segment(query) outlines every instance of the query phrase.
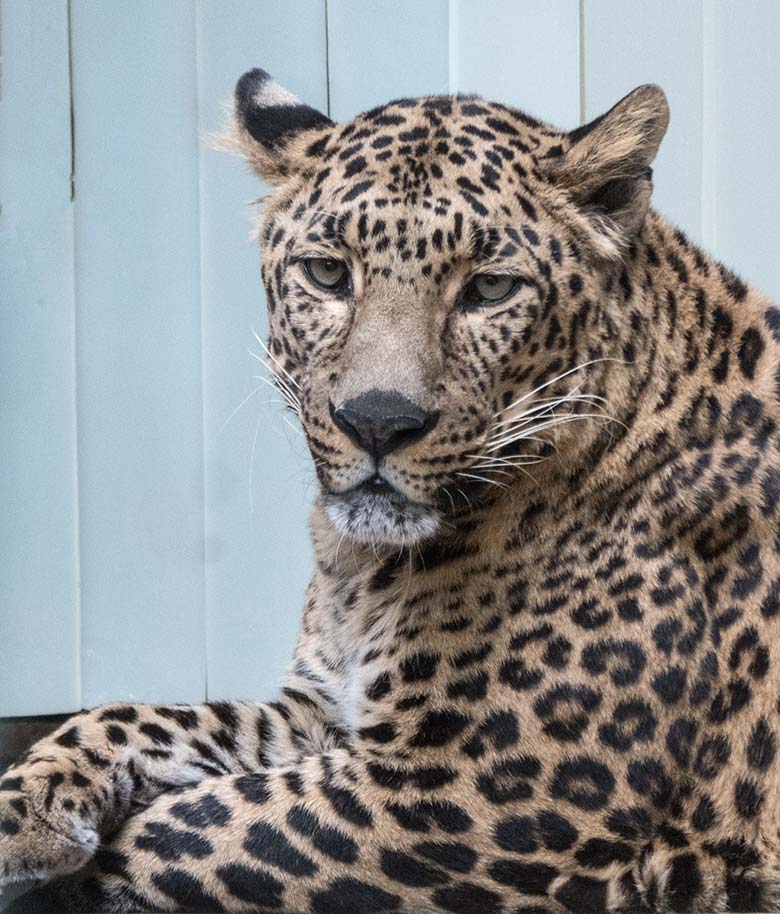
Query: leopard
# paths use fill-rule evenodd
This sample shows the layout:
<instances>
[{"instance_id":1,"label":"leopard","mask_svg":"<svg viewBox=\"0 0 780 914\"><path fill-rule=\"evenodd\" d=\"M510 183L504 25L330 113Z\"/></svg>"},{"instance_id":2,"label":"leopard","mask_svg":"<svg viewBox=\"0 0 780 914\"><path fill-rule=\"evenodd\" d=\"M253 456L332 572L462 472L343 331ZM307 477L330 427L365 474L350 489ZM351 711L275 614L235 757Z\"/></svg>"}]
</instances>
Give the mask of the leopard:
<instances>
[{"instance_id":1,"label":"leopard","mask_svg":"<svg viewBox=\"0 0 780 914\"><path fill-rule=\"evenodd\" d=\"M476 94L402 98L336 124L257 68L239 79L224 147L242 156L267 187L256 221L269 325L266 364L311 452L318 486L310 523L314 567L292 662L275 701L212 701L195 706L115 703L79 713L34 747L0 779L0 880L37 879L40 885L15 903L15 911L283 911L292 914L603 914L780 910L780 309L652 207L653 163L669 123L669 106L662 88L641 85L598 118L568 131Z\"/></svg>"}]
</instances>

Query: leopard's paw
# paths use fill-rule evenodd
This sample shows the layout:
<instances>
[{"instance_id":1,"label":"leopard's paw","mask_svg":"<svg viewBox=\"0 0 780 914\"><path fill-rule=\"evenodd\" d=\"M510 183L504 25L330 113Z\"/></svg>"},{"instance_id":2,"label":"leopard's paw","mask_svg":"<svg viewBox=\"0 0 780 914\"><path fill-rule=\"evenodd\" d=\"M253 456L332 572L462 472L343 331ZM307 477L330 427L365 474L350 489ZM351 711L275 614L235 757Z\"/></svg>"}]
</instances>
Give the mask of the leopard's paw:
<instances>
[{"instance_id":1,"label":"leopard's paw","mask_svg":"<svg viewBox=\"0 0 780 914\"><path fill-rule=\"evenodd\" d=\"M72 766L64 766L53 760L20 765L10 769L0 780L0 886L27 880L44 880L75 872L91 859L97 849L100 837L96 825L95 811L84 797L84 777Z\"/></svg>"},{"instance_id":2,"label":"leopard's paw","mask_svg":"<svg viewBox=\"0 0 780 914\"><path fill-rule=\"evenodd\" d=\"M119 887L113 891L108 881L98 877L90 866L84 871L68 877L58 878L44 885L37 886L23 894L15 896L6 907L2 907L3 914L84 914L84 912L101 912L101 914L117 914L117 912L137 912L151 910L142 900Z\"/></svg>"}]
</instances>

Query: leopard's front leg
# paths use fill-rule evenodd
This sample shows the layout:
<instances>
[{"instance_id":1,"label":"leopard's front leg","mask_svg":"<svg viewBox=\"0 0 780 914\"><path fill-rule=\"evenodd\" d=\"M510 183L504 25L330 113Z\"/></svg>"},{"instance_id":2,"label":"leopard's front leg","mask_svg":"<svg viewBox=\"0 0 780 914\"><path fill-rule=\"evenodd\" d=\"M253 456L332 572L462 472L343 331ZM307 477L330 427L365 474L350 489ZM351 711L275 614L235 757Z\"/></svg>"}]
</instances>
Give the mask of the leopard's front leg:
<instances>
[{"instance_id":1,"label":"leopard's front leg","mask_svg":"<svg viewBox=\"0 0 780 914\"><path fill-rule=\"evenodd\" d=\"M722 849L694 830L668 827L658 819L658 832L639 830L619 841L604 825L605 810L590 791L600 783L575 772L577 759L547 771L533 755L510 755L475 765L462 761L459 768L362 750L360 746L303 758L299 764L207 781L172 796L160 796L150 807L130 819L83 872L53 883L19 901L8 914L77 914L139 911L244 914L248 911L275 911L290 914L502 914L543 911L550 914L624 914L628 911L660 914L726 911L730 889L750 898L756 910L769 910L757 858L734 851L741 843L725 840ZM612 811L618 819L634 797L621 792ZM664 842L661 831L674 834L673 842Z\"/></svg>"},{"instance_id":2,"label":"leopard's front leg","mask_svg":"<svg viewBox=\"0 0 780 914\"><path fill-rule=\"evenodd\" d=\"M232 774L292 761L305 754L308 734L320 743L327 725L308 701L300 708L293 697L281 703L263 705L249 702L214 703L197 706L108 705L78 715L38 743L0 778L0 885L31 879L47 879L79 870L94 854L100 842L112 834L131 813L148 805L160 794L179 787L195 785L207 777Z\"/></svg>"},{"instance_id":3,"label":"leopard's front leg","mask_svg":"<svg viewBox=\"0 0 780 914\"><path fill-rule=\"evenodd\" d=\"M389 911L423 914L443 910L432 896L437 888L445 906L453 890L476 864L478 856L469 843L486 839L466 808L474 806L473 789L427 792L394 784L389 791L375 782L383 776L350 751L336 750L325 755L305 757L299 764L207 781L172 796L161 796L147 809L130 819L85 870L24 897L12 911L27 914L52 911L71 914L141 911L212 912L283 911L287 914L354 914ZM473 902L498 902L498 894L470 887Z\"/></svg>"}]
</instances>

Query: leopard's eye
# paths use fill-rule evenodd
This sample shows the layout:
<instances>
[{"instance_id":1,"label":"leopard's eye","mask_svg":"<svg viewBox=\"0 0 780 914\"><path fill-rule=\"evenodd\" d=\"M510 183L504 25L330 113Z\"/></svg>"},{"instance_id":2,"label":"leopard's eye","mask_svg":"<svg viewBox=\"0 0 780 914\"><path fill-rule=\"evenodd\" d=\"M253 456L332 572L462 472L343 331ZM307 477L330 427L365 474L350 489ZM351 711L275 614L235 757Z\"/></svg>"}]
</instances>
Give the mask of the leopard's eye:
<instances>
[{"instance_id":1,"label":"leopard's eye","mask_svg":"<svg viewBox=\"0 0 780 914\"><path fill-rule=\"evenodd\" d=\"M330 291L343 289L347 285L349 278L349 271L345 262L331 258L308 258L303 261L304 269L309 277L317 286Z\"/></svg>"},{"instance_id":2,"label":"leopard's eye","mask_svg":"<svg viewBox=\"0 0 780 914\"><path fill-rule=\"evenodd\" d=\"M519 284L518 277L503 273L494 273L492 274L480 274L473 278L464 289L462 300L464 306L471 308L499 303L509 297Z\"/></svg>"},{"instance_id":3,"label":"leopard's eye","mask_svg":"<svg viewBox=\"0 0 780 914\"><path fill-rule=\"evenodd\" d=\"M506 297L512 290L516 284L515 277L505 274L486 274L475 277L474 281L474 288L480 298L488 302L494 302L499 301Z\"/></svg>"}]
</instances>

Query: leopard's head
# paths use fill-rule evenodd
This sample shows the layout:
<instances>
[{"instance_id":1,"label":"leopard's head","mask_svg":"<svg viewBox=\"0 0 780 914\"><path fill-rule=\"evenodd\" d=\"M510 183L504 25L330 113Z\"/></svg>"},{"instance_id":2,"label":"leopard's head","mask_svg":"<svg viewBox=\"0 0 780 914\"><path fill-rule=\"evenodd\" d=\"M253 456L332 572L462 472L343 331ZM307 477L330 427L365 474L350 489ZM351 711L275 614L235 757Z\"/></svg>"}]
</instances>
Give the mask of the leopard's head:
<instances>
[{"instance_id":1,"label":"leopard's head","mask_svg":"<svg viewBox=\"0 0 780 914\"><path fill-rule=\"evenodd\" d=\"M435 536L450 514L459 511L491 483L506 484L530 462L546 459L552 446L543 433L556 420L593 403L589 381L575 376L579 366L608 356L615 333L618 267L644 223L651 193L651 164L669 121L665 94L655 86L641 86L600 118L569 133L503 105L465 96L404 99L376 108L342 125L309 107L258 69L243 75L236 88L233 142L272 189L263 203L259 234L269 319L269 363L291 407L298 413L315 463L325 512L336 529L360 542L406 545ZM558 399L576 389L561 411Z\"/></svg>"}]
</instances>

